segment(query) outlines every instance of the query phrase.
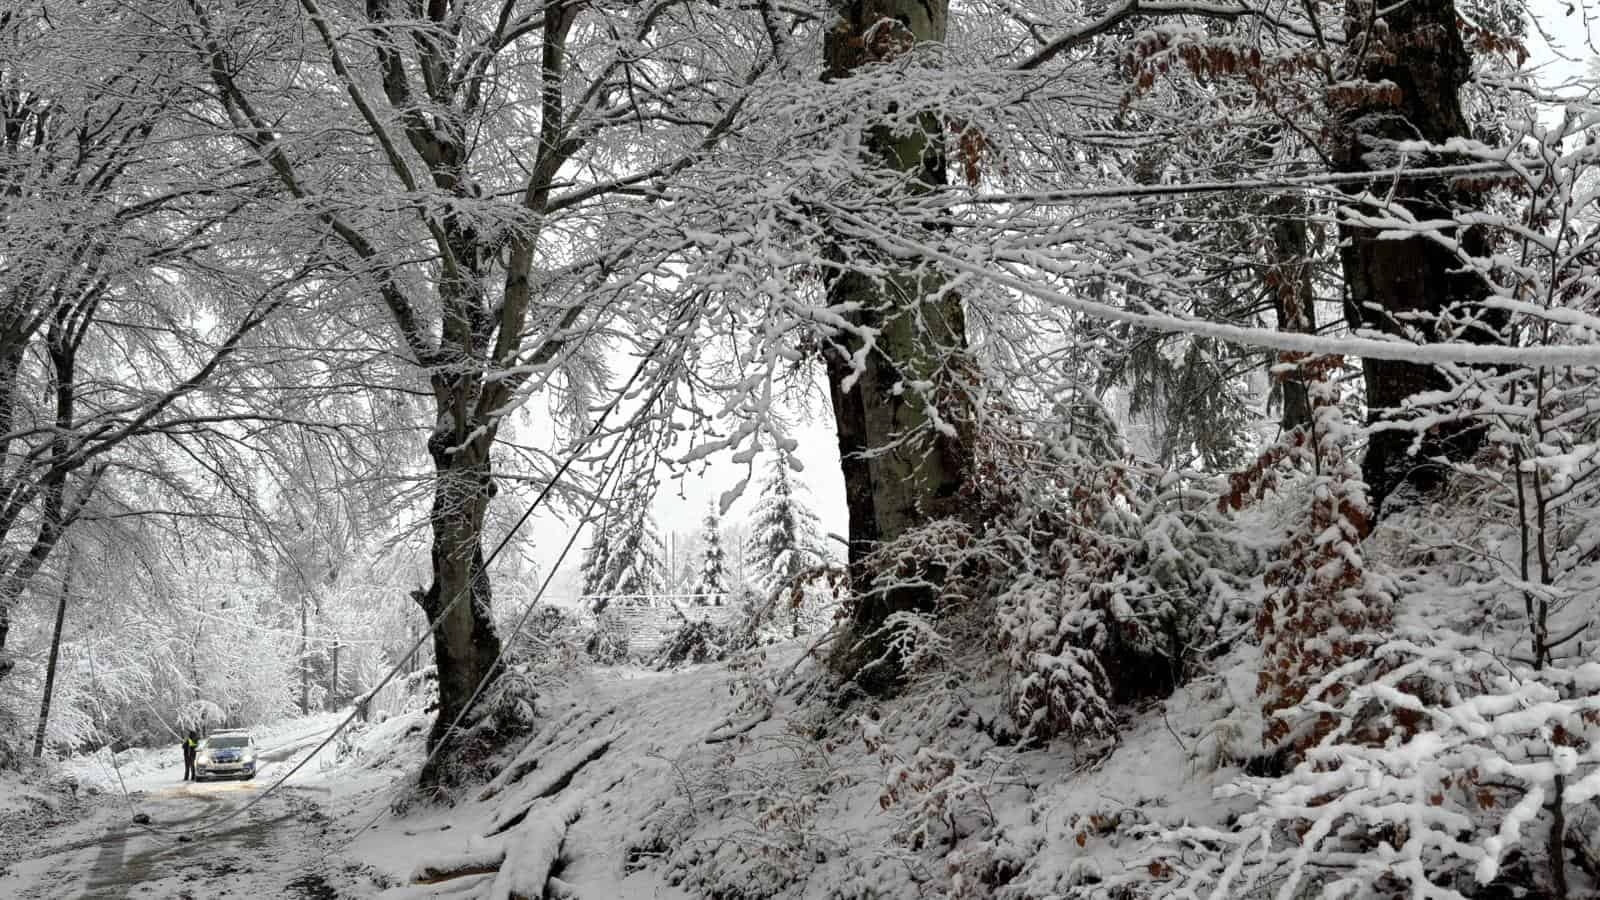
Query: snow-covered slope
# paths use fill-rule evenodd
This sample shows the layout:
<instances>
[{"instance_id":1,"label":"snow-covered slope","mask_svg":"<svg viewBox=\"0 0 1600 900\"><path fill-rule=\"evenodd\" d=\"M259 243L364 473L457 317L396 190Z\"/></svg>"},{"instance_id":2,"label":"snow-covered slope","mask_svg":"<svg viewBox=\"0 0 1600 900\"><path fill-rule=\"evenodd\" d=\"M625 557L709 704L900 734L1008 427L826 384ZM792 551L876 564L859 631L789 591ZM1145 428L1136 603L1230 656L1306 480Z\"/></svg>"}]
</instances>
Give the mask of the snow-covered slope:
<instances>
[{"instance_id":1,"label":"snow-covered slope","mask_svg":"<svg viewBox=\"0 0 1600 900\"><path fill-rule=\"evenodd\" d=\"M1137 712L1116 742L1029 750L1009 746L982 712L986 698L953 691L947 708L932 709L920 700L838 710L805 695L812 665L793 644L734 662L661 673L611 667L575 672L565 686L540 699L541 728L510 755L491 782L465 791L452 806L417 808L400 817L386 811L343 850L347 860L371 872L389 900L437 896L635 898L1051 897L1138 864L1136 830L1152 821L1218 823L1235 811L1211 798L1226 765L1260 741L1251 713L1253 661L1224 659L1220 675L1192 683L1165 702ZM360 738L358 758L381 753L406 731L415 766L424 717L394 719ZM938 744L925 742L919 723L940 722ZM377 812L387 795L374 795L365 802Z\"/></svg>"}]
</instances>

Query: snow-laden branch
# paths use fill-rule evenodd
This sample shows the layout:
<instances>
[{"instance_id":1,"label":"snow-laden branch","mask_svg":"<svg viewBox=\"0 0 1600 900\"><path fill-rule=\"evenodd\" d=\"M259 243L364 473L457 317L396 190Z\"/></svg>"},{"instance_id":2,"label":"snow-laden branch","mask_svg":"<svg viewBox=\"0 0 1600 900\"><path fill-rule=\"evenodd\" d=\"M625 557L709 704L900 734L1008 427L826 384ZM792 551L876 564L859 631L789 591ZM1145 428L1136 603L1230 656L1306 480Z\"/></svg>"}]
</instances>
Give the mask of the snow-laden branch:
<instances>
[{"instance_id":1,"label":"snow-laden branch","mask_svg":"<svg viewBox=\"0 0 1600 900\"><path fill-rule=\"evenodd\" d=\"M943 245L911 240L842 209L834 213L858 236L894 253L917 256L976 278L1040 300L1054 306L1095 318L1162 332L1202 336L1253 347L1317 355L1340 355L1433 364L1540 366L1600 366L1600 343L1522 347L1474 344L1454 341L1425 344L1358 336L1328 337L1237 325L1168 313L1140 312L1065 293L1028 277L1032 253L1013 252L984 262L979 254L967 253L959 256Z\"/></svg>"},{"instance_id":2,"label":"snow-laden branch","mask_svg":"<svg viewBox=\"0 0 1600 900\"><path fill-rule=\"evenodd\" d=\"M1199 2L1151 2L1147 0L1125 0L1122 4L1095 21L1077 27L1054 38L1014 68L1024 71L1036 69L1068 50L1082 45L1135 17L1152 18L1167 16L1193 16L1201 18L1229 20L1245 17L1257 18L1275 27L1305 37L1318 37L1314 31L1285 21L1266 10L1245 3L1231 4Z\"/></svg>"}]
</instances>

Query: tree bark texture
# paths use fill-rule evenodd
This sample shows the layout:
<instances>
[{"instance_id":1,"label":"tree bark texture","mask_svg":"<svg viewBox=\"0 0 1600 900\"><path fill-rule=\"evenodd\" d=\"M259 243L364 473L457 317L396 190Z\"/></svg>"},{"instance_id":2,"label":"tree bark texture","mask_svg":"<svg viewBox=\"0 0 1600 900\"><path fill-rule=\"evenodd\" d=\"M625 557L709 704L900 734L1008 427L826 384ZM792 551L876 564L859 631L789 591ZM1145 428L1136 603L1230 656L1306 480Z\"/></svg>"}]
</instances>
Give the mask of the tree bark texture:
<instances>
[{"instance_id":1,"label":"tree bark texture","mask_svg":"<svg viewBox=\"0 0 1600 900\"><path fill-rule=\"evenodd\" d=\"M46 736L65 617L70 595L72 574L76 562L75 555L69 546L59 597L48 658L39 717L36 732L33 751L34 758L42 757Z\"/></svg>"},{"instance_id":2,"label":"tree bark texture","mask_svg":"<svg viewBox=\"0 0 1600 900\"><path fill-rule=\"evenodd\" d=\"M1458 96L1470 73L1471 57L1459 34L1454 0L1415 0L1387 8L1382 17L1388 28L1375 27L1370 0L1352 2L1347 20L1348 46L1364 52L1358 61L1360 78L1366 82L1346 110L1347 130L1334 158L1340 171L1358 172L1389 168L1401 162L1400 154L1384 146L1387 142L1425 140L1435 144L1470 134ZM1349 224L1341 225L1341 261L1347 287L1346 314L1350 327L1425 340L1496 341L1505 317L1486 313L1480 305L1488 290L1475 275L1460 272L1461 264L1450 250L1425 237L1381 241L1376 229ZM1440 484L1448 472L1429 458L1464 459L1482 445L1483 429L1468 423L1447 423L1428 430L1415 457L1407 453L1415 433L1402 430L1379 431L1372 436L1362 468L1376 508L1402 484L1426 491ZM1449 389L1450 381L1433 365L1368 358L1363 362L1369 415L1374 422L1389 417L1419 393ZM1453 210L1473 200L1446 180L1405 180L1393 188L1393 196L1420 220L1450 219ZM1480 230L1451 228L1445 230L1468 254L1483 254L1488 246ZM1450 160L1409 154L1404 162L1411 167L1437 165ZM1390 191L1388 181L1371 186L1377 194Z\"/></svg>"},{"instance_id":3,"label":"tree bark texture","mask_svg":"<svg viewBox=\"0 0 1600 900\"><path fill-rule=\"evenodd\" d=\"M481 541L485 513L494 492L489 450L494 434L485 430L463 445L454 440L461 433L447 425L446 415L456 407L441 401L441 426L428 441L435 468L435 489L431 514L433 583L414 595L431 624L439 686L439 710L428 740L431 749L450 739L449 729L464 712L480 684L488 681L502 649L492 616L492 592ZM448 387L449 375L435 375L435 388Z\"/></svg>"},{"instance_id":4,"label":"tree bark texture","mask_svg":"<svg viewBox=\"0 0 1600 900\"><path fill-rule=\"evenodd\" d=\"M863 665L884 656L886 640L870 638L894 612L931 610L936 596L928 587L875 591L863 560L881 542L892 541L920 525L957 511L958 496L967 478L961 438L934 429L928 403L961 398L931 398L910 385L938 383L951 354L966 347L964 312L960 299L936 272L906 270L874 279L847 268L828 285L831 305L853 305L852 324L876 332L874 344L864 355L862 337L846 334L827 356L827 371L839 442L849 518L850 560L856 600L852 623L856 641L843 641L836 661L847 674L861 675ZM826 79L840 81L860 69L910 51L916 44L945 39L948 7L944 0L858 0L836 7L840 17L825 37ZM946 161L938 119L930 115L921 129L897 134L878 126L866 135L867 165L884 172L910 176L904 189L915 195L946 183ZM887 690L898 678L897 663L887 659L874 676L857 679L867 691ZM867 250L846 245L838 249L842 259ZM953 424L966 417L944 415Z\"/></svg>"},{"instance_id":5,"label":"tree bark texture","mask_svg":"<svg viewBox=\"0 0 1600 900\"><path fill-rule=\"evenodd\" d=\"M1268 288L1273 292L1274 309L1280 331L1311 334L1316 331L1312 270L1304 201L1289 195L1280 195L1271 201L1270 207ZM1311 424L1311 408L1307 384L1297 375L1290 374L1281 380L1282 402L1281 428L1285 431Z\"/></svg>"}]
</instances>

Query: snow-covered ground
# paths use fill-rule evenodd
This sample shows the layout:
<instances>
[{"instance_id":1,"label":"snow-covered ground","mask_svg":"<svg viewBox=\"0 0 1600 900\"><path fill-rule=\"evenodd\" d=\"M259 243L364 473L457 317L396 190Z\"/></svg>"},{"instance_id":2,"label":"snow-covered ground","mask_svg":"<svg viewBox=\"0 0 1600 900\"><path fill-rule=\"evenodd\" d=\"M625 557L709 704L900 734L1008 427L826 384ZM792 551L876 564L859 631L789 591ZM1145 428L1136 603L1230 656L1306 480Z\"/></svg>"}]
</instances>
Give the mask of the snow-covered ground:
<instances>
[{"instance_id":1,"label":"snow-covered ground","mask_svg":"<svg viewBox=\"0 0 1600 900\"><path fill-rule=\"evenodd\" d=\"M120 763L132 807L117 789L104 793L79 821L31 830L29 848L0 877L0 897L33 900L64 898L249 896L297 898L568 897L628 900L717 897L1050 897L1140 864L1138 829L1148 823L1220 823L1232 810L1213 799L1213 787L1244 748L1260 742L1248 712L1254 663L1241 657L1136 714L1114 744L1029 750L992 745L982 721L950 724L930 746L902 725L929 711L896 703L828 715L823 703L796 701L809 662L791 679L801 648L790 644L729 664L704 665L663 673L622 666L570 670L539 699L539 727L496 762L497 775L442 804L392 809L422 762L429 715L418 710L355 728L258 805L243 809L334 727L333 715L289 722L259 732L271 763L254 782L184 785L176 749L134 753ZM108 784L92 758L69 767L86 783ZM150 816L148 827L129 823L130 811Z\"/></svg>"},{"instance_id":2,"label":"snow-covered ground","mask_svg":"<svg viewBox=\"0 0 1600 900\"><path fill-rule=\"evenodd\" d=\"M702 665L664 674L625 667L581 671L540 700L542 727L507 759L498 776L446 807L424 808L399 817L368 797L369 818L341 837L345 870L369 872L385 900L442 897L684 898L993 896L1050 897L1139 865L1140 828L1152 823L1218 823L1237 810L1213 798L1213 788L1261 738L1252 715L1254 659L1224 659L1218 673L1136 713L1117 742L1090 747L999 748L967 724L946 729L961 745L929 746L908 729L894 735L895 722L922 714L912 703L830 713L823 704L796 702L788 676L801 648L790 644L736 665ZM364 747L392 744L392 734L427 724L421 716L411 723L388 722L391 738L364 737Z\"/></svg>"},{"instance_id":3,"label":"snow-covered ground","mask_svg":"<svg viewBox=\"0 0 1600 900\"><path fill-rule=\"evenodd\" d=\"M76 779L83 802L68 817L49 814L64 804L62 795L33 788L34 802L20 803L10 784L4 785L7 836L26 845L15 847L10 864L0 872L0 897L30 900L111 898L115 897L190 898L228 894L247 897L329 897L320 883L329 821L324 809L342 786L316 765L307 766L272 794L262 794L331 731L340 717L330 714L287 721L256 731L262 765L254 781L184 783L181 753L177 747L130 751L120 754L114 766L107 753L70 760L62 768L62 779Z\"/></svg>"},{"instance_id":4,"label":"snow-covered ground","mask_svg":"<svg viewBox=\"0 0 1600 900\"><path fill-rule=\"evenodd\" d=\"M638 848L654 815L677 795L676 777L729 702L730 671L723 665L706 665L666 674L628 668L603 668L578 672L569 684L541 705L546 722L498 777L453 807L434 808L403 817L388 814L353 838L345 852L350 861L371 868L379 883L394 885L379 896L390 899L444 896L544 896L547 872L556 870L556 885L570 885L573 896L601 898L690 898L699 894L668 884L661 871L639 866Z\"/></svg>"}]
</instances>

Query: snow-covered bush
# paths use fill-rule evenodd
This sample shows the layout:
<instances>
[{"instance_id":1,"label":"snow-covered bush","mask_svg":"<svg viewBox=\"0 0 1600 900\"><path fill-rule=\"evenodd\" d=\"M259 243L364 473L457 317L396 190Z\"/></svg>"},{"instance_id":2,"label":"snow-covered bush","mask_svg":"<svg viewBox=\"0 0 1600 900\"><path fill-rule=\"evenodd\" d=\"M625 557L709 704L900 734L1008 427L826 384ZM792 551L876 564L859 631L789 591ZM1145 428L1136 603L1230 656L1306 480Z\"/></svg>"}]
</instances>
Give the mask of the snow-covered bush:
<instances>
[{"instance_id":1,"label":"snow-covered bush","mask_svg":"<svg viewBox=\"0 0 1600 900\"><path fill-rule=\"evenodd\" d=\"M968 540L971 596L992 601L998 648L1010 673L1010 712L1019 731L1030 741L1045 741L1058 734L1107 734L1114 726L1113 705L1139 696L1163 694L1185 680L1241 634L1250 612L1247 587L1260 558L1235 532L1223 527L1208 481L1126 457L1114 426L1095 401L1082 397L1074 406L1062 406L1041 432L1017 427L1003 411L993 416L979 450L976 490L982 525Z\"/></svg>"},{"instance_id":2,"label":"snow-covered bush","mask_svg":"<svg viewBox=\"0 0 1600 900\"><path fill-rule=\"evenodd\" d=\"M1328 726L1293 769L1280 777L1241 777L1221 790L1224 796L1246 796L1257 802L1232 828L1188 827L1167 830L1140 870L1141 875L1121 884L1156 897L1334 896L1348 898L1419 896L1455 900L1484 896L1569 896L1553 886L1569 876L1550 863L1584 842L1568 823L1587 814L1600 784L1600 663L1537 671L1482 650L1475 638L1431 639L1436 630L1422 624L1329 672L1278 718L1319 717Z\"/></svg>"},{"instance_id":3,"label":"snow-covered bush","mask_svg":"<svg viewBox=\"0 0 1600 900\"><path fill-rule=\"evenodd\" d=\"M659 670L690 664L719 661L725 658L734 639L734 633L730 628L701 619L684 622L666 641L655 654L652 664Z\"/></svg>"},{"instance_id":4,"label":"snow-covered bush","mask_svg":"<svg viewBox=\"0 0 1600 900\"><path fill-rule=\"evenodd\" d=\"M585 652L597 663L613 665L627 661L630 657L630 634L626 623L614 617L602 616L598 623L585 642Z\"/></svg>"},{"instance_id":5,"label":"snow-covered bush","mask_svg":"<svg viewBox=\"0 0 1600 900\"><path fill-rule=\"evenodd\" d=\"M1354 442L1353 429L1332 376L1344 363L1338 359L1307 360L1296 367L1306 383L1311 409L1310 425L1289 430L1249 468L1232 476L1230 492L1219 500L1219 507L1237 509L1282 483L1283 474L1299 474L1296 498L1307 507L1280 541L1265 574L1267 592L1255 626L1263 651L1258 690L1266 714L1296 706L1310 686L1348 661L1364 656L1380 638L1391 617L1396 590L1390 580L1366 564L1360 545L1371 529L1372 512L1360 471L1347 448ZM1292 751L1309 742L1323 724L1276 717L1267 730L1267 740Z\"/></svg>"},{"instance_id":6,"label":"snow-covered bush","mask_svg":"<svg viewBox=\"0 0 1600 900\"><path fill-rule=\"evenodd\" d=\"M572 611L547 605L532 612L522 627L511 634L507 641L506 656L515 662L539 666L559 665L564 666L574 662L587 641L585 625Z\"/></svg>"}]
</instances>

